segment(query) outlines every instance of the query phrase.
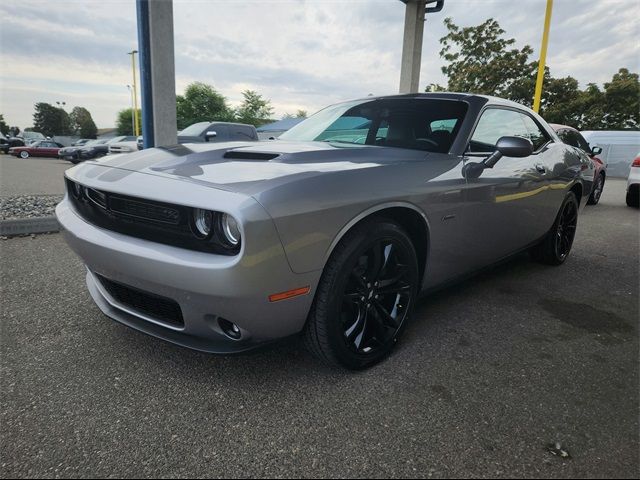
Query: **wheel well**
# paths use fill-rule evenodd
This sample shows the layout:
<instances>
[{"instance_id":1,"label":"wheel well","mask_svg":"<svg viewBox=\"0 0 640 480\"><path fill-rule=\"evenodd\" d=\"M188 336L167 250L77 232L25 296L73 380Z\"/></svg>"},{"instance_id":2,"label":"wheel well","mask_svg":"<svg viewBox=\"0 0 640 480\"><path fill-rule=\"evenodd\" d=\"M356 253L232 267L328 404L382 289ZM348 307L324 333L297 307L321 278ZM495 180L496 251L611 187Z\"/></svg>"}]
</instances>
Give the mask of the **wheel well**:
<instances>
[{"instance_id":1,"label":"wheel well","mask_svg":"<svg viewBox=\"0 0 640 480\"><path fill-rule=\"evenodd\" d=\"M427 224L424 218L416 211L410 208L402 207L392 207L378 211L363 219L362 221L377 217L390 219L401 226L407 233L411 239L418 257L419 277L422 282L426 266L429 237L429 233Z\"/></svg>"}]
</instances>

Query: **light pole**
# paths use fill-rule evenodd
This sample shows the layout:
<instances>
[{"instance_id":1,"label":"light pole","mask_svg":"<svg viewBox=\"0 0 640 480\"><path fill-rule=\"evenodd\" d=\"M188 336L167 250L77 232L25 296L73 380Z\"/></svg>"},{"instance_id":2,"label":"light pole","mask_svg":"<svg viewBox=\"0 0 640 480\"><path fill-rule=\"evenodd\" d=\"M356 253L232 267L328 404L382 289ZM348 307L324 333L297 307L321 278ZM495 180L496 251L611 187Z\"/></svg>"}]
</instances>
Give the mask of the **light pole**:
<instances>
[{"instance_id":1,"label":"light pole","mask_svg":"<svg viewBox=\"0 0 640 480\"><path fill-rule=\"evenodd\" d=\"M127 54L131 55L132 63L133 82L132 89L133 87L134 109L134 133L136 136L140 135L139 130L139 120L137 110L137 88L136 71L136 67L135 56L138 52L137 50L133 50Z\"/></svg>"},{"instance_id":2,"label":"light pole","mask_svg":"<svg viewBox=\"0 0 640 480\"><path fill-rule=\"evenodd\" d=\"M129 91L131 100L131 115L132 127L132 131L135 135L136 130L135 129L135 115L134 96L133 98L134 92L131 86L131 85L126 84L128 85L126 85Z\"/></svg>"}]
</instances>

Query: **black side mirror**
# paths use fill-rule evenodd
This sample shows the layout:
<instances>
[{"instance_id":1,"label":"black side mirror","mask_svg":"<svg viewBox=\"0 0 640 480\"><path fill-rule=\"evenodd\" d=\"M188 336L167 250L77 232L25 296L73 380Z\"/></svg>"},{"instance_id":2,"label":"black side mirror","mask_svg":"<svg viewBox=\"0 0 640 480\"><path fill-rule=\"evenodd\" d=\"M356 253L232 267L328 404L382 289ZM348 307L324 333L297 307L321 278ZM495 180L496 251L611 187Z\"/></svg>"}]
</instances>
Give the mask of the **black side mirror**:
<instances>
[{"instance_id":1,"label":"black side mirror","mask_svg":"<svg viewBox=\"0 0 640 480\"><path fill-rule=\"evenodd\" d=\"M597 155L601 154L603 150L601 147L597 146L593 147L592 146L591 153L593 155Z\"/></svg>"},{"instance_id":2,"label":"black side mirror","mask_svg":"<svg viewBox=\"0 0 640 480\"><path fill-rule=\"evenodd\" d=\"M522 137L512 136L503 136L497 141L495 151L483 161L478 163L472 163L466 164L463 171L463 175L467 178L478 178L484 169L489 168L493 168L503 156L520 158L530 156L533 152L533 145L530 140Z\"/></svg>"}]
</instances>

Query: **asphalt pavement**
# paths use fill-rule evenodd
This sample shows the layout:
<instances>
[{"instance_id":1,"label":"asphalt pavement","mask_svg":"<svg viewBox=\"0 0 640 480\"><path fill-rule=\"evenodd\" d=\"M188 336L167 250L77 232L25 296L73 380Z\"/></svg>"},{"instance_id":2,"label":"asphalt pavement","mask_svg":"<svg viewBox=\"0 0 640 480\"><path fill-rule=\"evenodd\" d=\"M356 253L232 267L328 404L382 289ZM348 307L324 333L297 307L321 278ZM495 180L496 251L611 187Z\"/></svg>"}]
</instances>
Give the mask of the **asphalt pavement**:
<instances>
[{"instance_id":1,"label":"asphalt pavement","mask_svg":"<svg viewBox=\"0 0 640 480\"><path fill-rule=\"evenodd\" d=\"M84 285L84 268L57 234L0 241L2 302L1 338L0 473L1 477L319 477L639 477L639 351L638 347L639 289L639 212L624 206L624 182L609 181L599 206L584 209L571 258L561 267L541 266L523 255L470 280L425 298L394 354L382 364L362 373L343 373L324 369L294 340L247 356L219 357L189 351L131 330L104 317L91 301ZM570 457L553 456L546 448L558 442Z\"/></svg>"},{"instance_id":2,"label":"asphalt pavement","mask_svg":"<svg viewBox=\"0 0 640 480\"><path fill-rule=\"evenodd\" d=\"M64 195L64 184L63 177L64 171L73 166L70 162L61 159L42 157L32 157L24 159L0 153L0 196L37 195Z\"/></svg>"}]
</instances>

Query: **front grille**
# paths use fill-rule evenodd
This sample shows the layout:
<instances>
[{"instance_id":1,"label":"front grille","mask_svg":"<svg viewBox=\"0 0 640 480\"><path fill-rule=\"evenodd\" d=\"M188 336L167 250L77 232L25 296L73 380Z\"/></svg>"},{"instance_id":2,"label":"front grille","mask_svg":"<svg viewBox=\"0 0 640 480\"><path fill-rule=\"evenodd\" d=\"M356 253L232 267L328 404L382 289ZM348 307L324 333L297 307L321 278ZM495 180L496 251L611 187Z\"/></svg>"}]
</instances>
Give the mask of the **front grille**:
<instances>
[{"instance_id":1,"label":"front grille","mask_svg":"<svg viewBox=\"0 0 640 480\"><path fill-rule=\"evenodd\" d=\"M111 297L122 305L149 316L153 318L176 327L183 327L184 323L180 306L174 300L119 283L96 274L97 278Z\"/></svg>"},{"instance_id":2,"label":"front grille","mask_svg":"<svg viewBox=\"0 0 640 480\"><path fill-rule=\"evenodd\" d=\"M214 235L204 240L193 234L193 209L189 207L103 191L80 185L66 178L68 196L76 212L86 221L96 226L130 236L187 249L224 255L237 255L241 246L230 248L225 245Z\"/></svg>"}]
</instances>

